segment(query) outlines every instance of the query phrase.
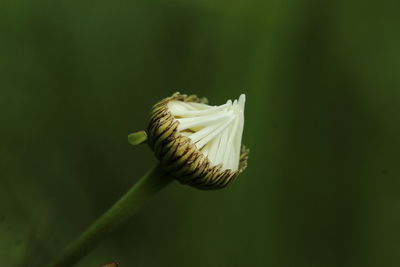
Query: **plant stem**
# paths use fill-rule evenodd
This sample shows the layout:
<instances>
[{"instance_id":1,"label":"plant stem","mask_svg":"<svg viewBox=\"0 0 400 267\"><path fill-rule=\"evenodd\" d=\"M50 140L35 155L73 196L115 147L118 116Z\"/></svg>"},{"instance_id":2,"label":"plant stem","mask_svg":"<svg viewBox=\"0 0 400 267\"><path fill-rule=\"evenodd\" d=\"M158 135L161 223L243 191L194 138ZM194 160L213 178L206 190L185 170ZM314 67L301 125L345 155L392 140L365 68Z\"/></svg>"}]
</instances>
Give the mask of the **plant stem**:
<instances>
[{"instance_id":1,"label":"plant stem","mask_svg":"<svg viewBox=\"0 0 400 267\"><path fill-rule=\"evenodd\" d=\"M84 232L47 265L47 267L68 267L72 266L76 263L89 252L109 234L115 230L137 212L143 205L143 204L172 181L173 179L166 173L162 169L158 164L148 172L124 195L107 211L98 219Z\"/></svg>"}]
</instances>

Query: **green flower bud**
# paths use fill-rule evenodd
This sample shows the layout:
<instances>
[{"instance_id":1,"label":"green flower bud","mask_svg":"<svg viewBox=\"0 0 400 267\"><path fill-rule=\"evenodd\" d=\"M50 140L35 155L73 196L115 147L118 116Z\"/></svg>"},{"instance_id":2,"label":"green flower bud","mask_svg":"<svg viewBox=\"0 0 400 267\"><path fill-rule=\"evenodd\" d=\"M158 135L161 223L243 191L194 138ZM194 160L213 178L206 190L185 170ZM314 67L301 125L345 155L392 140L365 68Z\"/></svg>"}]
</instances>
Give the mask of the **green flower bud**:
<instances>
[{"instance_id":1,"label":"green flower bud","mask_svg":"<svg viewBox=\"0 0 400 267\"><path fill-rule=\"evenodd\" d=\"M229 100L226 104L219 106L209 106L206 98L199 98L194 95L187 96L176 92L170 97L163 99L153 107L147 133L149 145L164 168L168 172L181 182L202 189L218 189L224 187L241 173L247 166L248 150L241 144L244 122L244 113L245 95L241 95L238 102Z\"/></svg>"}]
</instances>

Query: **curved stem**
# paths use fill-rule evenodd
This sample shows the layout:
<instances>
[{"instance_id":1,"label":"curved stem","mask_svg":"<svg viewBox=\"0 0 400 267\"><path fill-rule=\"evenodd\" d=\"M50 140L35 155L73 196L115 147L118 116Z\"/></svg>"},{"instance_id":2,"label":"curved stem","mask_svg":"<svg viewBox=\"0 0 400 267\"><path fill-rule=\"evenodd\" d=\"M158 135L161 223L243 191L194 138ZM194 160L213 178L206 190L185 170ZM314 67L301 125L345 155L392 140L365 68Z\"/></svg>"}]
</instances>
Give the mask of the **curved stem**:
<instances>
[{"instance_id":1,"label":"curved stem","mask_svg":"<svg viewBox=\"0 0 400 267\"><path fill-rule=\"evenodd\" d=\"M68 267L72 266L76 263L89 252L109 234L118 228L122 224L125 222L141 208L145 202L171 182L173 179L166 174L159 165L157 165L147 173L107 211L98 219L84 232L63 251L46 266L49 267Z\"/></svg>"}]
</instances>

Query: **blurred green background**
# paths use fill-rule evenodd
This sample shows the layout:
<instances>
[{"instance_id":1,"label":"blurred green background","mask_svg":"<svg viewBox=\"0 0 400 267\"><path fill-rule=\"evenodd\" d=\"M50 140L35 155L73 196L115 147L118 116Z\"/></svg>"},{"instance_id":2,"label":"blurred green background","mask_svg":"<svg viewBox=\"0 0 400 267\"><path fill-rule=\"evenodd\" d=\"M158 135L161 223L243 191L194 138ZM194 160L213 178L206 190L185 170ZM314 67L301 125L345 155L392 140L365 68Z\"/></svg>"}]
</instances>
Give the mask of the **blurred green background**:
<instances>
[{"instance_id":1,"label":"blurred green background","mask_svg":"<svg viewBox=\"0 0 400 267\"><path fill-rule=\"evenodd\" d=\"M400 126L400 2L387 0L375 1L346 0L328 1L307 0L299 1L213 1L209 0L131 1L3 0L0 4L0 75L1 135L0 158L0 265L9 267L40 266L73 239L127 190L156 161L147 145L132 147L127 142L128 133L146 128L148 112L154 103L176 91L208 97L212 104L220 104L243 93L247 95L244 142L251 150L248 169L230 186L220 191L201 191L175 183L150 202L142 211L80 262L79 267L96 267L116 259L122 267L185 266L201 267L260 266L328 267L333 266L400 266Z\"/></svg>"}]
</instances>

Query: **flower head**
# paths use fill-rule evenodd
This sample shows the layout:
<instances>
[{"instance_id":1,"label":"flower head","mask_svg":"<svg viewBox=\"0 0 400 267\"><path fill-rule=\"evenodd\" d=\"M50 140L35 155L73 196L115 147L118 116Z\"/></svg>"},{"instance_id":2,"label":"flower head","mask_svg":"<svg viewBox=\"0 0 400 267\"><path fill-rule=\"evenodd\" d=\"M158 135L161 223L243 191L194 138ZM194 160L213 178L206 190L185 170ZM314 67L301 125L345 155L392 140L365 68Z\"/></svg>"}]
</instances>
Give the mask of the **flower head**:
<instances>
[{"instance_id":1,"label":"flower head","mask_svg":"<svg viewBox=\"0 0 400 267\"><path fill-rule=\"evenodd\" d=\"M233 101L229 100L225 104L218 106L207 105L207 99L201 99L193 95L189 96L177 93L162 100L153 107L148 130L149 144L165 169L183 183L203 189L212 189L221 188L225 186L246 168L248 150L241 144L244 122L244 113L245 95L241 95L238 100Z\"/></svg>"}]
</instances>

